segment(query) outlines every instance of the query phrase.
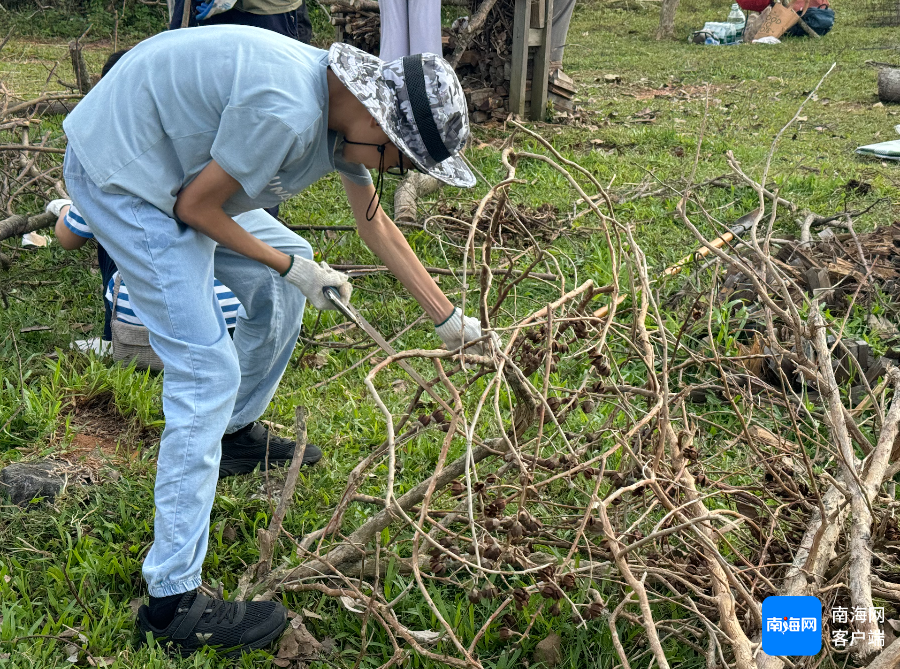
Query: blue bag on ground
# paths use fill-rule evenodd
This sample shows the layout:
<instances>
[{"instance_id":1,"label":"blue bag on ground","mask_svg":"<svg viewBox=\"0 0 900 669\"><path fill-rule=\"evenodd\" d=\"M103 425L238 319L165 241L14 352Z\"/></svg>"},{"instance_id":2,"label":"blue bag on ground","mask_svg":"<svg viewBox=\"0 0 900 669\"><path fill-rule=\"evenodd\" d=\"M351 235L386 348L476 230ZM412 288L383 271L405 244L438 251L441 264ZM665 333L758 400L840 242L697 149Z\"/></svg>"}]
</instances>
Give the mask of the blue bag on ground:
<instances>
[{"instance_id":1,"label":"blue bag on ground","mask_svg":"<svg viewBox=\"0 0 900 669\"><path fill-rule=\"evenodd\" d=\"M826 7L822 7L816 8L810 7L802 17L809 27L819 35L823 36L831 30L834 24L835 14L833 9ZM798 23L787 31L786 36L803 37L808 35Z\"/></svg>"}]
</instances>

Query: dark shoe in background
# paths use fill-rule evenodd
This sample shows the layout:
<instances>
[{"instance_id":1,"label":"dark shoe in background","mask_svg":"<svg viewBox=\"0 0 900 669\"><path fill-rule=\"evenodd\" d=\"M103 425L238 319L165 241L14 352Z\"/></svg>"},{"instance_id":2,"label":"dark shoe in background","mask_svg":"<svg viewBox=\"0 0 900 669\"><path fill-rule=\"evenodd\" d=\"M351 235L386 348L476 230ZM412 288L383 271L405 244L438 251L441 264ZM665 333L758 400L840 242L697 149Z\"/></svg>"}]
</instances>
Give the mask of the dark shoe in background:
<instances>
[{"instance_id":1,"label":"dark shoe in background","mask_svg":"<svg viewBox=\"0 0 900 669\"><path fill-rule=\"evenodd\" d=\"M273 434L262 422L254 422L234 433L223 436L219 478L253 472L256 467L264 468L266 452L268 441L268 467L283 466L291 463L296 441ZM321 459L322 451L315 445L307 444L302 465L313 465Z\"/></svg>"}]
</instances>

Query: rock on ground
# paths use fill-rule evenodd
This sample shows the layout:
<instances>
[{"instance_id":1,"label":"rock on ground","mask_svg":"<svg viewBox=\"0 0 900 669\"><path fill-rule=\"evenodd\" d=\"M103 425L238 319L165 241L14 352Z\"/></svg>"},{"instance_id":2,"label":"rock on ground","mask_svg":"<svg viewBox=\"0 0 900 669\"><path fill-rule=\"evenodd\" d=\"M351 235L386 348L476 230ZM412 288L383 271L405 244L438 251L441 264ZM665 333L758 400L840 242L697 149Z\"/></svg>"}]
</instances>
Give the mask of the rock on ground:
<instances>
[{"instance_id":1,"label":"rock on ground","mask_svg":"<svg viewBox=\"0 0 900 669\"><path fill-rule=\"evenodd\" d=\"M58 465L50 460L30 463L14 463L0 470L0 493L8 497L11 502L21 506L26 504L36 497L41 497L52 500L61 492L65 485L65 478L56 472Z\"/></svg>"}]
</instances>

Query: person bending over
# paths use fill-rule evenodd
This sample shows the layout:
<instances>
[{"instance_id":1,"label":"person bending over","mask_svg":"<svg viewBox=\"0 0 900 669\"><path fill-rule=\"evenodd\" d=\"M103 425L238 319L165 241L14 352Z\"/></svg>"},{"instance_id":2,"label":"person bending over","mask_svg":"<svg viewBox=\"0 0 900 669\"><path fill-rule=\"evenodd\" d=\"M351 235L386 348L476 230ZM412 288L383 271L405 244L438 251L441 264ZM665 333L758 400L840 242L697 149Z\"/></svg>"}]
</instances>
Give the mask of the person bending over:
<instances>
[{"instance_id":1,"label":"person bending over","mask_svg":"<svg viewBox=\"0 0 900 669\"><path fill-rule=\"evenodd\" d=\"M270 401L293 351L307 299L318 309L333 308L322 289L333 285L347 303L352 292L347 276L314 261L307 241L271 219L235 222L234 215L284 202L333 170L338 171L362 240L402 283L436 324L436 333L448 348L493 346L476 319L465 316L441 291L379 203L384 173L418 169L454 186L471 187L476 180L458 154L470 135L464 91L448 63L436 55L413 55L387 63L345 44L335 44L326 52L268 31L236 26L216 26L166 32L144 41L127 53L63 122L68 142L63 170L69 195L125 277L134 309L149 330L150 343L164 364L163 405L166 422L159 451L155 489L154 540L142 566L151 602L139 610L138 624L143 633L166 638L187 654L207 644L242 650L267 646L286 626L286 610L277 602L227 602L198 593L224 435L248 430L245 459L263 462L268 432L257 421ZM231 340L213 296L214 276L230 287L246 311ZM376 189L367 169L377 169Z\"/></svg>"}]
</instances>

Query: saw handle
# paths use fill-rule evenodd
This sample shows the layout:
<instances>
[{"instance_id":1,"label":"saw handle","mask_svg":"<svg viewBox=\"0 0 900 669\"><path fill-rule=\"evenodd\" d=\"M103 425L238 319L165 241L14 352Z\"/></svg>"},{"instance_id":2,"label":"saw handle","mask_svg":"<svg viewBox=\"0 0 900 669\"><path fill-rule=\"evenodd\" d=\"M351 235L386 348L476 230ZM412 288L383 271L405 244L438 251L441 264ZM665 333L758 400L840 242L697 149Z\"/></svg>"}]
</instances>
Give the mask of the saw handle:
<instances>
[{"instance_id":1,"label":"saw handle","mask_svg":"<svg viewBox=\"0 0 900 669\"><path fill-rule=\"evenodd\" d=\"M322 290L325 297L329 300L336 310L340 312L349 320L355 323L357 320L355 316L341 300L341 295L338 289L334 286L325 286Z\"/></svg>"}]
</instances>

